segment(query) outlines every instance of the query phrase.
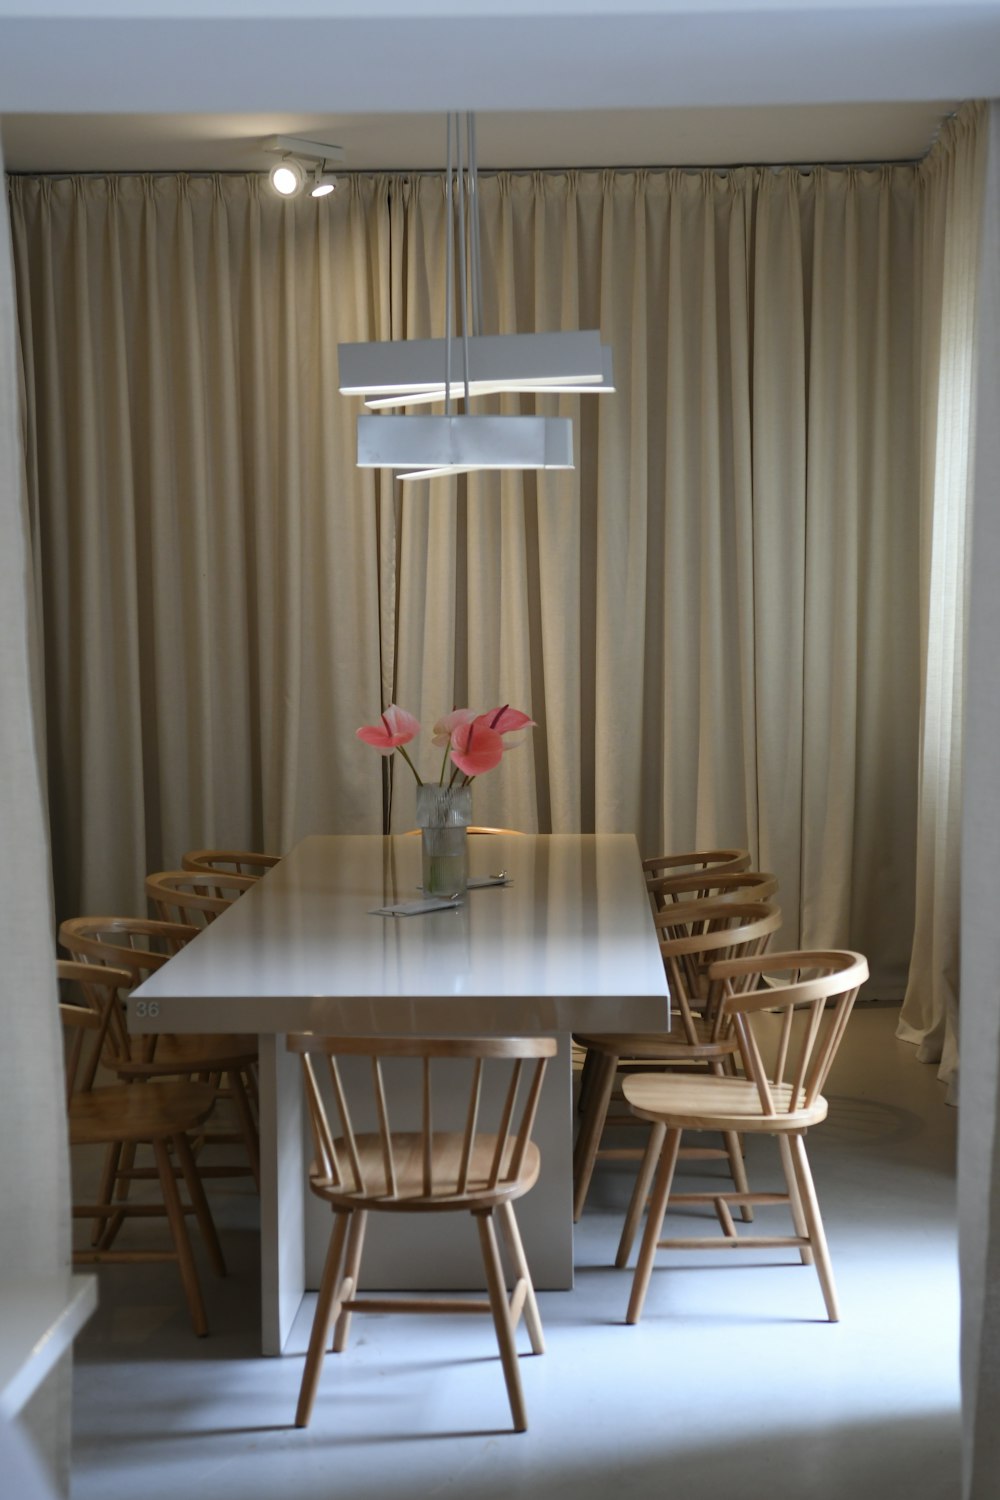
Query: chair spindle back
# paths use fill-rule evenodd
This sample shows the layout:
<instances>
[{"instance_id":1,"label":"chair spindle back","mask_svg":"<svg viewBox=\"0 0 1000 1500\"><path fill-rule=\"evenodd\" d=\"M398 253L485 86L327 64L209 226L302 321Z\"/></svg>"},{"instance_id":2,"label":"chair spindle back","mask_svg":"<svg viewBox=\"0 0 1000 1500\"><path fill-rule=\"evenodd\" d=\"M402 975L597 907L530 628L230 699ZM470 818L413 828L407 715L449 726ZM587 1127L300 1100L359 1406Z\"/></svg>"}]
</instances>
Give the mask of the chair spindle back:
<instances>
[{"instance_id":1,"label":"chair spindle back","mask_svg":"<svg viewBox=\"0 0 1000 1500\"><path fill-rule=\"evenodd\" d=\"M502 1194L504 1182L515 1180L525 1163L548 1059L557 1051L554 1038L497 1039L345 1038L299 1034L288 1037L288 1048L301 1056L318 1173L325 1183L354 1198L417 1205L446 1197L450 1203L485 1194ZM408 1110L401 1097L392 1098L395 1073L388 1078L383 1063L401 1059L420 1068L419 1086L410 1094L420 1102ZM346 1075L339 1062L345 1057L370 1059L370 1083L363 1091L357 1071ZM490 1095L487 1109L486 1072L497 1072L506 1063L510 1076L500 1096ZM374 1132L356 1129L351 1104L375 1121ZM321 1077L325 1082L339 1128L333 1128ZM483 1129L483 1114L496 1114L495 1129ZM437 1120L439 1110L451 1114L443 1124ZM464 1092L456 1074L464 1074Z\"/></svg>"},{"instance_id":2,"label":"chair spindle back","mask_svg":"<svg viewBox=\"0 0 1000 1500\"><path fill-rule=\"evenodd\" d=\"M861 986L869 975L865 956L851 951L801 951L711 964L708 977L721 1020L731 1018L747 1078L755 1082L764 1114L773 1115L810 1107L822 1093ZM755 987L765 975L770 984L764 990ZM764 1053L773 1050L773 1062L768 1066ZM775 1017L780 1017L774 1037Z\"/></svg>"}]
</instances>

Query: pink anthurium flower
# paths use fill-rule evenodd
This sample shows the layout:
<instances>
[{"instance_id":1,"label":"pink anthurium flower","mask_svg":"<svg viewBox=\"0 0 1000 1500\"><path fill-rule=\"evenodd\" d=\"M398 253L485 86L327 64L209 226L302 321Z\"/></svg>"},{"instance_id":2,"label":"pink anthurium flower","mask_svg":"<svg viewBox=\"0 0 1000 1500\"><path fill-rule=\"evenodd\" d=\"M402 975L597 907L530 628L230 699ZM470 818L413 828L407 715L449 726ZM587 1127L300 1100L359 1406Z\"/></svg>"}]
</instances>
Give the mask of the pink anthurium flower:
<instances>
[{"instance_id":1,"label":"pink anthurium flower","mask_svg":"<svg viewBox=\"0 0 1000 1500\"><path fill-rule=\"evenodd\" d=\"M507 705L504 705L479 716L479 720L501 735L506 736L519 730L535 726L535 722L526 714ZM514 748L513 744L505 741L506 748Z\"/></svg>"},{"instance_id":2,"label":"pink anthurium flower","mask_svg":"<svg viewBox=\"0 0 1000 1500\"><path fill-rule=\"evenodd\" d=\"M390 705L383 713L378 724L360 727L356 732L358 738L384 755L390 754L395 748L411 741L419 733L420 727L419 721L406 711L394 705Z\"/></svg>"},{"instance_id":3,"label":"pink anthurium flower","mask_svg":"<svg viewBox=\"0 0 1000 1500\"><path fill-rule=\"evenodd\" d=\"M481 718L457 725L451 736L451 759L460 771L470 779L494 768L502 759L504 746L501 735L484 723Z\"/></svg>"},{"instance_id":4,"label":"pink anthurium flower","mask_svg":"<svg viewBox=\"0 0 1000 1500\"><path fill-rule=\"evenodd\" d=\"M454 732L459 726L470 723L478 717L474 709L463 708L456 708L436 722L433 730L432 745L444 749L450 745Z\"/></svg>"},{"instance_id":5,"label":"pink anthurium flower","mask_svg":"<svg viewBox=\"0 0 1000 1500\"><path fill-rule=\"evenodd\" d=\"M382 714L379 724L360 727L356 732L357 737L377 750L380 755L387 756L398 748L420 785L421 779L404 747L409 742L419 733L420 727L419 721L406 711L391 704Z\"/></svg>"}]
</instances>

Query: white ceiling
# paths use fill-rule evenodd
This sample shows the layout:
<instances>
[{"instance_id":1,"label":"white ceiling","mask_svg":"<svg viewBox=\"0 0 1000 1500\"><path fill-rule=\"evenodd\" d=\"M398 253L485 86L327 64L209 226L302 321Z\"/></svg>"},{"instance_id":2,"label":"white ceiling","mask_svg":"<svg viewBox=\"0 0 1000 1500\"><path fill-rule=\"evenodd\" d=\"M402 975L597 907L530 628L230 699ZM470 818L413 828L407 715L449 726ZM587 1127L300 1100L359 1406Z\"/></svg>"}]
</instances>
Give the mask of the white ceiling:
<instances>
[{"instance_id":1,"label":"white ceiling","mask_svg":"<svg viewBox=\"0 0 1000 1500\"><path fill-rule=\"evenodd\" d=\"M477 150L481 168L511 167L713 165L756 162L883 161L921 157L929 149L942 118L954 108L954 102L684 109L494 113L477 114ZM446 155L442 114L304 115L282 113L266 115L7 115L1 123L6 169L19 172L264 170L275 160L260 147L267 135L288 134L342 145L344 170L442 169Z\"/></svg>"},{"instance_id":2,"label":"white ceiling","mask_svg":"<svg viewBox=\"0 0 1000 1500\"><path fill-rule=\"evenodd\" d=\"M925 154L943 117L963 98L1000 96L1000 0L877 0L506 0L0 0L0 101L6 165L20 171L265 169L269 162L258 143L269 132L313 134L345 146L347 169L441 167L445 109L477 109L481 166L689 165L762 161L896 160Z\"/></svg>"}]
</instances>

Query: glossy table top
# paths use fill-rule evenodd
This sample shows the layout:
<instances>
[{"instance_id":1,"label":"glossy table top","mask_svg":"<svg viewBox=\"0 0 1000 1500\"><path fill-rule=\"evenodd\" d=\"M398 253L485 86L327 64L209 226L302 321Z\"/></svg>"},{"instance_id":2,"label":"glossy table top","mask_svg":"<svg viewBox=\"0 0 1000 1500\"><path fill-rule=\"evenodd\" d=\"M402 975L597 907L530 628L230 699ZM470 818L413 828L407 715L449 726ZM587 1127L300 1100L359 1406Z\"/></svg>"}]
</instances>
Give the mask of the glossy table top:
<instances>
[{"instance_id":1,"label":"glossy table top","mask_svg":"<svg viewBox=\"0 0 1000 1500\"><path fill-rule=\"evenodd\" d=\"M133 994L128 1005L130 1030L284 1032L306 1028L346 1034L511 1034L522 1031L665 1029L668 1021L667 990L635 840L631 835L494 835L469 837L470 876L507 871L511 884L471 890L463 907L410 917L370 916L373 907L419 898L421 846L419 837L315 836L307 838L203 933Z\"/></svg>"}]
</instances>

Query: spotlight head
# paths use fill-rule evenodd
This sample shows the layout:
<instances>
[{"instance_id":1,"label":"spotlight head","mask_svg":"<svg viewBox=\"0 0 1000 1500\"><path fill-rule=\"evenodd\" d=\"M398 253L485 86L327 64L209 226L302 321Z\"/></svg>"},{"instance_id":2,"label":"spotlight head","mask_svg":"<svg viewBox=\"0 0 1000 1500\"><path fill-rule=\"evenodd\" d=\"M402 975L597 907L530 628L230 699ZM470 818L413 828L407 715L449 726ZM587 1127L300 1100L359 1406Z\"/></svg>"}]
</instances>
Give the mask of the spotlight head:
<instances>
[{"instance_id":1,"label":"spotlight head","mask_svg":"<svg viewBox=\"0 0 1000 1500\"><path fill-rule=\"evenodd\" d=\"M306 175L303 166L294 158L285 156L270 171L270 182L275 191L285 197L295 196L303 189Z\"/></svg>"},{"instance_id":2,"label":"spotlight head","mask_svg":"<svg viewBox=\"0 0 1000 1500\"><path fill-rule=\"evenodd\" d=\"M315 198L320 198L331 194L337 186L336 176L331 172L325 170L321 171L317 168L310 194Z\"/></svg>"}]
</instances>

